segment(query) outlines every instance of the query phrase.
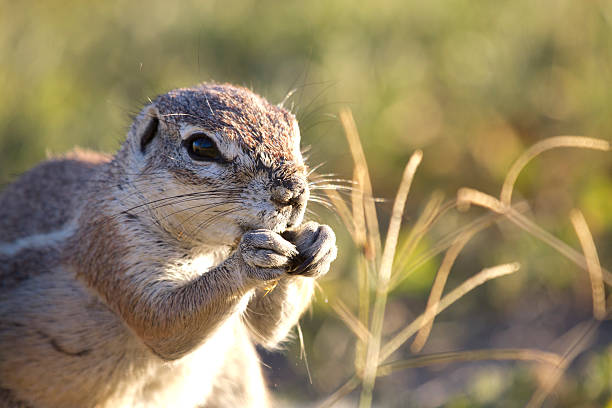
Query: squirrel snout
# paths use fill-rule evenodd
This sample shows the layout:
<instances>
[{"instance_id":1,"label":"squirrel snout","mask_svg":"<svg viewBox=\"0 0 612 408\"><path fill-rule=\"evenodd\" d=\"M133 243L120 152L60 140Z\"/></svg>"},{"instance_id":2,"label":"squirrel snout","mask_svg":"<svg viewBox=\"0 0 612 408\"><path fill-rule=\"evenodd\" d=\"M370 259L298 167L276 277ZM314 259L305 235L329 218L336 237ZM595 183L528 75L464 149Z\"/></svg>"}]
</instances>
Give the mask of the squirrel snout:
<instances>
[{"instance_id":1,"label":"squirrel snout","mask_svg":"<svg viewBox=\"0 0 612 408\"><path fill-rule=\"evenodd\" d=\"M305 182L297 180L290 181L285 181L275 184L271 189L271 201L280 206L297 206L305 203L308 197L308 193Z\"/></svg>"}]
</instances>

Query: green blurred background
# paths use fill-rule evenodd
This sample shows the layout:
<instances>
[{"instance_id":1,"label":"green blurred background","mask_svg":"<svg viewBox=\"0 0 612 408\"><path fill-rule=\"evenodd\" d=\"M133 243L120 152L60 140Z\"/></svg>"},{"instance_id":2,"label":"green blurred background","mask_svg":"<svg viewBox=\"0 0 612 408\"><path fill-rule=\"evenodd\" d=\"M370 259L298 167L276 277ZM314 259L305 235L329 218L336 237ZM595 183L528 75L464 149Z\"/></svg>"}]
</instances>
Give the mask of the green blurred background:
<instances>
[{"instance_id":1,"label":"green blurred background","mask_svg":"<svg viewBox=\"0 0 612 408\"><path fill-rule=\"evenodd\" d=\"M249 87L273 102L281 102L292 88L296 91L287 103L299 118L305 145L311 145L310 164L326 163L321 170L352 178L352 160L336 113L344 106L352 108L368 159L376 196L388 200L378 205L382 226L386 225L403 166L416 147L425 155L409 197L405 223L409 228L434 190L450 198L464 185L497 195L510 164L530 145L549 136L568 134L612 139L612 3L603 1L420 1L380 0L372 3L338 0L321 2L237 1L20 1L0 0L0 182L6 183L47 156L78 146L112 152L118 148L132 117L147 100L170 89L206 81L231 82ZM587 274L545 245L503 221L472 240L457 261L449 282L451 288L483 267L517 260L524 266L516 275L486 284L439 316L425 353L480 347L526 347L552 349L555 340L577 323L590 317L590 285ZM330 211L312 204L321 221L331 223L339 236L340 257L324 281L312 314L301 320L313 384L310 383L297 344L288 345L283 355L264 354L267 374L276 394L292 404L313 402L328 395L352 374L355 338L324 301L338 296L351 306L356 305L355 250L344 227ZM580 248L567 214L573 207L581 208L594 235L602 265L612 268L612 154L562 149L538 157L519 178L517 195L530 203L530 217L574 247ZM523 406L537 385L537 371L528 363L469 363L403 371L378 381L374 401L382 406ZM612 386L612 328L605 322L590 350L579 357L547 403L551 406L601 406L609 402ZM385 333L394 333L422 311L440 259L434 258L402 284L389 300ZM483 211L473 209L464 214L450 211L426 239L422 250ZM410 355L407 347L397 357Z\"/></svg>"}]
</instances>

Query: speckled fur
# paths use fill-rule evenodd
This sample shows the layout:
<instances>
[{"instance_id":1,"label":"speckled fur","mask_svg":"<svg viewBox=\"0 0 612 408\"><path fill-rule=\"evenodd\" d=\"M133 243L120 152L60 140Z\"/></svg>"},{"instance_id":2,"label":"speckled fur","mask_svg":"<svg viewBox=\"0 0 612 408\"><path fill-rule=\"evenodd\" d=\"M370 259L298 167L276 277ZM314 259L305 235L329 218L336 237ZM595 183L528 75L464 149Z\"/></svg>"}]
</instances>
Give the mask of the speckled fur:
<instances>
[{"instance_id":1,"label":"speckled fur","mask_svg":"<svg viewBox=\"0 0 612 408\"><path fill-rule=\"evenodd\" d=\"M302 220L308 195L306 168L299 150L299 129L293 115L243 88L227 85L206 85L172 91L157 98L137 116L120 151L113 157L80 150L48 161L31 170L0 193L0 407L130 407L267 406L269 399L255 350L256 344L273 349L284 339L310 301L314 279L326 273L336 255L335 238L329 227ZM205 132L216 144L223 157L223 162L196 162L189 157L182 142L194 132ZM297 253L311 261L294 274L291 269ZM160 121L153 139L143 142L152 121ZM266 287L278 280L276 288L266 295ZM278 202L294 197L291 205Z\"/></svg>"}]
</instances>

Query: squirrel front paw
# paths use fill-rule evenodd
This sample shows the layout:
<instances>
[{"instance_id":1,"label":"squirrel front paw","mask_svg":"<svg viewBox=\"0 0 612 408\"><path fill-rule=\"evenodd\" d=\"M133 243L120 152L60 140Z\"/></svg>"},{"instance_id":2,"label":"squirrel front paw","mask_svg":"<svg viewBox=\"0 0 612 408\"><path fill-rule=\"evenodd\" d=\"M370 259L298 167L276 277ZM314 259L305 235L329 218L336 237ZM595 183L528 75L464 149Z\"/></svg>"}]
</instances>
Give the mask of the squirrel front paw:
<instances>
[{"instance_id":1,"label":"squirrel front paw","mask_svg":"<svg viewBox=\"0 0 612 408\"><path fill-rule=\"evenodd\" d=\"M317 278L327 273L330 267L331 262L336 258L337 254L336 239L335 234L329 226L310 221L295 229L286 231L281 235L297 247L298 253L291 261L288 273L292 274Z\"/></svg>"},{"instance_id":2,"label":"squirrel front paw","mask_svg":"<svg viewBox=\"0 0 612 408\"><path fill-rule=\"evenodd\" d=\"M270 230L262 229L257 229L245 233L242 237L239 246L239 250L243 260L247 266L247 276L258 281L269 281L278 279L287 271L292 259L299 253L295 245L285 239L280 235Z\"/></svg>"}]
</instances>

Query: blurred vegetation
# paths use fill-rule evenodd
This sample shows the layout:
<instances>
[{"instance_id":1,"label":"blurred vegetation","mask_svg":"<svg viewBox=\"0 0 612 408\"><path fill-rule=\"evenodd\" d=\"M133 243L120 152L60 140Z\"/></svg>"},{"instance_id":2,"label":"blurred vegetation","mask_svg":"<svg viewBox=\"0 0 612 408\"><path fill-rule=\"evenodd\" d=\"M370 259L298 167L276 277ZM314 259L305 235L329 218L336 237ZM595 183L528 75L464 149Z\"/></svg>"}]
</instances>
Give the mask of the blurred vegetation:
<instances>
[{"instance_id":1,"label":"blurred vegetation","mask_svg":"<svg viewBox=\"0 0 612 408\"><path fill-rule=\"evenodd\" d=\"M411 226L434 190L452 199L459 187L469 186L497 196L510 165L527 147L544 138L563 134L582 135L612 140L612 3L604 1L416 1L382 0L364 3L342 0L321 2L219 1L149 2L53 0L46 2L0 0L0 134L0 182L8 182L52 153L64 152L75 145L112 152L119 146L134 113L150 98L169 89L205 81L231 82L247 86L274 102L281 102L292 88L297 90L287 103L299 117L305 145L311 145L310 164L326 163L321 170L352 179L352 161L337 115L341 106L352 108L368 160L375 196L386 200L378 205L383 231L389 218L393 198L407 159L417 147L425 152L408 200L404 223ZM518 260L523 266L520 272L489 283L466 296L438 317L424 352L442 352L469 348L518 347L550 349L562 334L591 315L591 295L588 275L544 244L503 220L471 240L459 257L446 285L451 288L484 267ZM357 252L341 222L325 208L312 206L323 221L331 223L339 236L340 255L320 292L312 316L303 318L304 341L312 376L311 385L297 344L289 345L284 359L265 354L271 386L287 401L314 401L328 396L353 373L354 336L324 301L338 297L355 310L357 304L355 266ZM529 165L518 180L515 199L529 202L529 216L549 231L580 251L568 214L572 208L581 208L592 232L603 267L612 268L612 161L610 153L562 149L544 154ZM477 362L404 370L377 380L373 401L383 406L523 406L537 387L538 372L532 363ZM590 349L578 357L547 402L555 406L604 406L612 394L612 326L604 321ZM441 257L434 257L408 278L389 297L384 335L393 334L423 311ZM465 214L450 210L421 243L422 251L484 211L474 208ZM405 346L399 356L410 356Z\"/></svg>"}]
</instances>

